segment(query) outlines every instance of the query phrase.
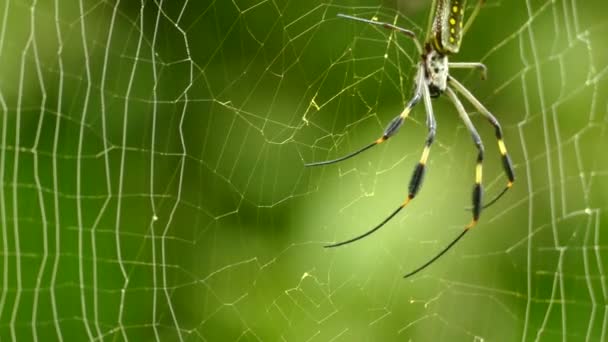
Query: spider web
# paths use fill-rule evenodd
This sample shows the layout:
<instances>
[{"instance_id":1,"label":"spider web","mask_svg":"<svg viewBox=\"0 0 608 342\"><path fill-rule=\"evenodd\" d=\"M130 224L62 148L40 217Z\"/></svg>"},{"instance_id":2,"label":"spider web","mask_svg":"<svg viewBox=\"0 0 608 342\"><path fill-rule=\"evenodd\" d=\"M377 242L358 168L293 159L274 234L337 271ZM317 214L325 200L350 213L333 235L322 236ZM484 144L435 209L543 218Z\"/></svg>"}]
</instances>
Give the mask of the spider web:
<instances>
[{"instance_id":1,"label":"spider web","mask_svg":"<svg viewBox=\"0 0 608 342\"><path fill-rule=\"evenodd\" d=\"M476 152L452 105L443 98L433 101L439 128L420 195L381 231L353 245L327 251L322 245L352 237L377 224L403 201L411 171L419 159L426 133L423 105L417 106L397 137L355 158L336 165L307 169L303 163L338 157L373 141L410 99L417 54L410 40L381 28L336 18L337 12L390 22L425 35L429 1L247 1L43 1L9 0L0 5L0 111L1 115L0 196L1 247L0 340L310 341L411 340L570 340L603 341L608 340L607 234L602 232L607 213L608 163L605 153L608 103L605 5L604 1L550 0L488 1L452 61L482 61L489 69L489 79L480 82L477 72L451 71L500 119L517 177L514 188L495 205L483 211L479 225L442 259L416 276L404 281L401 276L428 260L460 232L468 220ZM487 148L484 175L486 199L499 192L506 182L491 127L465 102Z\"/></svg>"}]
</instances>

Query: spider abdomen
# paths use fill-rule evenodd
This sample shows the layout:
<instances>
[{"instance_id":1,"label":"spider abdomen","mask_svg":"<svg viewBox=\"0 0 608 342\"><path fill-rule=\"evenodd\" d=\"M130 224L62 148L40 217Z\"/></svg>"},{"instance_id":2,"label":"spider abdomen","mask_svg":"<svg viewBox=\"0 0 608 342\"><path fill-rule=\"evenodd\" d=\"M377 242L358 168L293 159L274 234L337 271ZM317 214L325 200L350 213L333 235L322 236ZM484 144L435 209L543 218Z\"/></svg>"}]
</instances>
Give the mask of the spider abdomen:
<instances>
[{"instance_id":1,"label":"spider abdomen","mask_svg":"<svg viewBox=\"0 0 608 342\"><path fill-rule=\"evenodd\" d=\"M432 28L434 37L432 37L433 43L438 50L445 54L458 53L461 43L463 27L464 9L466 6L466 0L446 0L444 1L438 1L435 10L436 15L435 15Z\"/></svg>"}]
</instances>

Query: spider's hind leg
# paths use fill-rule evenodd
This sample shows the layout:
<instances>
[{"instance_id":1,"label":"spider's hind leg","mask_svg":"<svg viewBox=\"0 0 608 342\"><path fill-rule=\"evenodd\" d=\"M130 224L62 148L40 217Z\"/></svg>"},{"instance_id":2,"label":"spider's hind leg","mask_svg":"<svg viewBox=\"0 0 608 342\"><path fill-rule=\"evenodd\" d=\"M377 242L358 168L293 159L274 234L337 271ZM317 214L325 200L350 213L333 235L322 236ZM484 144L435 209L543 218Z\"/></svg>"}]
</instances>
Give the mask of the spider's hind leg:
<instances>
[{"instance_id":1,"label":"spider's hind leg","mask_svg":"<svg viewBox=\"0 0 608 342\"><path fill-rule=\"evenodd\" d=\"M411 176L408 188L408 196L402 204L380 223L366 232L355 237L344 241L331 244L324 246L327 248L332 248L342 246L362 239L372 234L381 228L394 217L404 208L409 204L412 199L416 196L421 187L425 174L427 161L430 153L430 149L435 137L436 129L436 123L433 112L428 87L419 87L423 83L422 76L422 72L419 72L417 80L418 88L420 91L424 100L427 117L426 123L428 128L428 132L423 151L420 159Z\"/></svg>"},{"instance_id":2,"label":"spider's hind leg","mask_svg":"<svg viewBox=\"0 0 608 342\"><path fill-rule=\"evenodd\" d=\"M467 225L465 229L473 228L477 224L482 208L483 187L482 186L483 161L484 155L484 147L481 139L478 133L470 119L460 100L451 88L447 88L446 93L455 106L460 117L471 134L473 141L478 151L477 161L475 175L475 184L473 188L472 200L473 204L472 210L473 216L471 223Z\"/></svg>"},{"instance_id":3,"label":"spider's hind leg","mask_svg":"<svg viewBox=\"0 0 608 342\"><path fill-rule=\"evenodd\" d=\"M427 111L428 118L427 122L429 131L421 157L412 174L408 188L408 195L405 201L395 210L379 224L366 232L355 237L341 242L333 243L323 247L332 248L342 246L362 239L370 235L380 229L394 217L404 208L405 208L416 195L420 189L423 181L426 169L426 165L430 151L430 148L434 140L436 129L436 124L432 112ZM428 97L428 91L423 96Z\"/></svg>"},{"instance_id":4,"label":"spider's hind leg","mask_svg":"<svg viewBox=\"0 0 608 342\"><path fill-rule=\"evenodd\" d=\"M461 118L472 135L474 143L478 149L478 154L476 171L475 184L473 190L473 219L455 239L436 255L425 263L414 270L406 274L403 278L408 278L423 270L432 264L448 252L469 230L471 228L475 226L479 218L482 208L481 204L482 202L482 166L484 149L480 138L475 128L469 118L461 102L460 102L452 89L448 87L445 92L454 104Z\"/></svg>"},{"instance_id":5,"label":"spider's hind leg","mask_svg":"<svg viewBox=\"0 0 608 342\"><path fill-rule=\"evenodd\" d=\"M499 199L512 187L515 180L515 176L512 162L503 139L502 129L497 119L482 105L480 101L475 98L462 84L452 77L448 77L448 84L465 97L490 123L495 129L495 134L501 156L504 172L508 180L507 184L503 190L491 200L481 207L486 208L495 203Z\"/></svg>"}]
</instances>

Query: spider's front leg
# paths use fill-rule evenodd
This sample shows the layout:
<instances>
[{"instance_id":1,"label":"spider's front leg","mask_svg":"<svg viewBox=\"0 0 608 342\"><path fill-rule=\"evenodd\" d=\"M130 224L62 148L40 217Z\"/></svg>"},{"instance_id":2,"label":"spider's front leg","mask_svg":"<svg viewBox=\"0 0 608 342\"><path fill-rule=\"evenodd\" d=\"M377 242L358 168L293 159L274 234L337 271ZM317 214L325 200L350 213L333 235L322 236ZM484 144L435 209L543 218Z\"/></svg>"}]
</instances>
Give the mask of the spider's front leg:
<instances>
[{"instance_id":1,"label":"spider's front leg","mask_svg":"<svg viewBox=\"0 0 608 342\"><path fill-rule=\"evenodd\" d=\"M483 63L475 62L449 62L448 65L450 69L476 69L480 71L482 81L487 79L487 68Z\"/></svg>"},{"instance_id":2,"label":"spider's front leg","mask_svg":"<svg viewBox=\"0 0 608 342\"><path fill-rule=\"evenodd\" d=\"M419 54L422 54L423 52L422 46L418 40L417 41L416 35L413 31L399 27L393 24L372 20L366 19L340 13L336 16L346 19L358 21L363 22L369 24L381 26L387 29L402 33L413 41L417 49Z\"/></svg>"}]
</instances>

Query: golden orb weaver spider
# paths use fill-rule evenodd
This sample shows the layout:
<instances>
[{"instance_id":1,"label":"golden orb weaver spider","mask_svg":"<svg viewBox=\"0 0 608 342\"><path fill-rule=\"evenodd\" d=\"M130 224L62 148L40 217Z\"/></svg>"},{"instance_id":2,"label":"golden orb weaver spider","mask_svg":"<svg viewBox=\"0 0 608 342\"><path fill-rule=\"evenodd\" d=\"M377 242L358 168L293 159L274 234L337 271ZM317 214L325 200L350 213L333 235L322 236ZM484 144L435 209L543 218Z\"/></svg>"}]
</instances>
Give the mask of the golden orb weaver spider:
<instances>
[{"instance_id":1,"label":"golden orb weaver spider","mask_svg":"<svg viewBox=\"0 0 608 342\"><path fill-rule=\"evenodd\" d=\"M454 240L426 263L405 275L404 279L410 277L426 268L442 256L462 238L478 222L481 211L494 203L512 187L514 180L514 170L504 142L501 126L495 117L459 82L449 75L449 68L479 69L484 80L486 76L486 67L481 63L448 63L448 56L458 53L462 38L477 15L485 0L479 0L469 20L463 26L464 12L467 0L433 0L434 16L429 22L428 35L423 46L418 40L414 32L388 23L364 19L343 14L338 14L339 17L384 27L404 34L414 42L421 57L415 77L415 93L402 112L389 123L382 136L370 144L356 151L336 159L306 164L305 166L318 166L336 163L348 159L384 142L396 134L416 104L422 99L425 105L428 133L421 157L412 174L408 188L409 193L405 201L382 222L367 232L348 240L324 246L330 248L346 245L368 236L380 229L414 199L422 184L431 147L435 137L436 125L431 100L445 93L454 105L461 119L472 136L475 145L478 151L474 186L472 196L472 220ZM481 139L457 95L456 92L465 97L490 123L494 128L504 171L508 180L505 188L489 202L482 206L482 165L484 157L484 147Z\"/></svg>"}]
</instances>

